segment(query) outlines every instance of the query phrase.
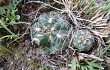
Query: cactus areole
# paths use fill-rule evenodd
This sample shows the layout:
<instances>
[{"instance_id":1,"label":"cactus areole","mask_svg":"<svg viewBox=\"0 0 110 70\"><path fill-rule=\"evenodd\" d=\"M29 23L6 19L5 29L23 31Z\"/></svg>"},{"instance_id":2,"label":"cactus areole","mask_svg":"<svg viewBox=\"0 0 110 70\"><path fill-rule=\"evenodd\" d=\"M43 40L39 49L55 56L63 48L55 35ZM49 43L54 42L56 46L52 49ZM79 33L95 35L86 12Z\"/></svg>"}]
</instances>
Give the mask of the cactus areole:
<instances>
[{"instance_id":1,"label":"cactus areole","mask_svg":"<svg viewBox=\"0 0 110 70\"><path fill-rule=\"evenodd\" d=\"M64 45L66 45L66 41L65 41L67 37L69 31L68 20L67 22L66 17L61 14L57 12L51 11L53 12L44 13L39 16L36 20L32 27L32 35L33 39L38 41L38 45L40 45L42 47L48 47L52 52L59 48L60 48Z\"/></svg>"},{"instance_id":2,"label":"cactus areole","mask_svg":"<svg viewBox=\"0 0 110 70\"><path fill-rule=\"evenodd\" d=\"M85 29L81 29L83 30L78 30L75 32L74 33L73 38L73 42L72 42L75 47L78 51L88 51L92 48L94 41L94 37L91 32Z\"/></svg>"}]
</instances>

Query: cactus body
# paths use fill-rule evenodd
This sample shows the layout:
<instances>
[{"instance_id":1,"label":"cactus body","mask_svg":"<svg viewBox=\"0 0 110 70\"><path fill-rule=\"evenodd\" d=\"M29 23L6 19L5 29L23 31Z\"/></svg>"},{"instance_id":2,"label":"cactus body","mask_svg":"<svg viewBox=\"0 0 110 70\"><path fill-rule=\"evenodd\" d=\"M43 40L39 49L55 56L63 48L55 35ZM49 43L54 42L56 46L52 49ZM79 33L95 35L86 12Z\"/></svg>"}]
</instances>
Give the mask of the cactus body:
<instances>
[{"instance_id":1,"label":"cactus body","mask_svg":"<svg viewBox=\"0 0 110 70\"><path fill-rule=\"evenodd\" d=\"M35 22L35 23L32 27L32 31L33 35L32 33L33 38L35 38L39 39L40 43L40 46L44 47L48 47L50 50L50 52L52 52L56 50L57 49L61 48L63 44L64 46L66 43L67 42L64 43L65 40L68 34L69 30L68 22L64 16L57 12L51 11L53 12L45 13L39 16ZM45 37L44 39L44 36L48 36L49 37ZM38 38L38 35L42 35L40 36ZM41 38L42 36L43 38Z\"/></svg>"},{"instance_id":2,"label":"cactus body","mask_svg":"<svg viewBox=\"0 0 110 70\"><path fill-rule=\"evenodd\" d=\"M73 38L73 42L72 43L74 44L75 48L77 48L78 51L86 51L90 50L93 45L94 40L94 36L91 34L92 33L87 30L83 30L85 29L81 30L78 30L74 33Z\"/></svg>"}]
</instances>

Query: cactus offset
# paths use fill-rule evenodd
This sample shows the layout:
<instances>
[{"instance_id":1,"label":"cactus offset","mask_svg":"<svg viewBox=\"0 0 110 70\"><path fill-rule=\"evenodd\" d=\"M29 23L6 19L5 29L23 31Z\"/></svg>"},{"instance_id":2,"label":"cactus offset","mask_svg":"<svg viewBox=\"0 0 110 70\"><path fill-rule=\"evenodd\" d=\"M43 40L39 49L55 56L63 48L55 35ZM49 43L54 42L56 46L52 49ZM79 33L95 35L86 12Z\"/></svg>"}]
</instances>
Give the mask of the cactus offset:
<instances>
[{"instance_id":1,"label":"cactus offset","mask_svg":"<svg viewBox=\"0 0 110 70\"><path fill-rule=\"evenodd\" d=\"M81 29L83 30L78 30L75 32L74 33L73 38L73 42L72 43L74 44L75 48L77 48L78 51L86 51L90 50L93 45L94 41L94 37L91 33L91 32L85 29Z\"/></svg>"}]
</instances>

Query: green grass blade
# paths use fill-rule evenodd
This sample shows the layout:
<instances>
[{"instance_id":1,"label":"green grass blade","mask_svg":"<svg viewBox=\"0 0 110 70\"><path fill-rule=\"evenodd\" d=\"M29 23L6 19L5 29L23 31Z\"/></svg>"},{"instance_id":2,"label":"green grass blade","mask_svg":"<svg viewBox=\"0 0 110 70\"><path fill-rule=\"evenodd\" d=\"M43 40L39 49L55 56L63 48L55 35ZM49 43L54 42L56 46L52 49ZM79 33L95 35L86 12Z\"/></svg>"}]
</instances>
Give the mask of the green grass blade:
<instances>
[{"instance_id":1,"label":"green grass blade","mask_svg":"<svg viewBox=\"0 0 110 70\"><path fill-rule=\"evenodd\" d=\"M89 65L89 67L88 65L89 70L94 70L94 68L93 67Z\"/></svg>"},{"instance_id":2,"label":"green grass blade","mask_svg":"<svg viewBox=\"0 0 110 70\"><path fill-rule=\"evenodd\" d=\"M92 62L87 62L89 66L95 67L96 68L100 68L99 64Z\"/></svg>"},{"instance_id":3,"label":"green grass blade","mask_svg":"<svg viewBox=\"0 0 110 70\"><path fill-rule=\"evenodd\" d=\"M8 29L5 24L1 19L0 22L0 23L10 34L15 35L15 34Z\"/></svg>"},{"instance_id":4,"label":"green grass blade","mask_svg":"<svg viewBox=\"0 0 110 70\"><path fill-rule=\"evenodd\" d=\"M72 60L72 67L71 65L72 69L72 70L76 70L77 66L77 57L74 57Z\"/></svg>"},{"instance_id":5,"label":"green grass blade","mask_svg":"<svg viewBox=\"0 0 110 70\"><path fill-rule=\"evenodd\" d=\"M110 44L109 46L104 48L101 52L102 52L100 56L100 57L104 55L107 51L109 48L110 50Z\"/></svg>"},{"instance_id":6,"label":"green grass blade","mask_svg":"<svg viewBox=\"0 0 110 70\"><path fill-rule=\"evenodd\" d=\"M7 39L12 38L16 38L18 36L14 35L8 35L0 37L0 40L7 38Z\"/></svg>"}]
</instances>

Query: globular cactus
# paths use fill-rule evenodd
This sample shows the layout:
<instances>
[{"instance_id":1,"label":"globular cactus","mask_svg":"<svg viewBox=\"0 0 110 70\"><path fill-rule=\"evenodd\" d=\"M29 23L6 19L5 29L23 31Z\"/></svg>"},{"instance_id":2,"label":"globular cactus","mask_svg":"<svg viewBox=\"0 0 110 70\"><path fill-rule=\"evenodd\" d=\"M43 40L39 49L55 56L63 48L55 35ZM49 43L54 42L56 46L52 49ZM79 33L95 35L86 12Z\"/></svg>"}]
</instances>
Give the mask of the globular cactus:
<instances>
[{"instance_id":1,"label":"globular cactus","mask_svg":"<svg viewBox=\"0 0 110 70\"><path fill-rule=\"evenodd\" d=\"M73 38L73 42L72 42L77 50L80 51L88 51L92 48L94 41L94 37L91 32L85 29L81 29L83 30L78 30L75 32L74 33Z\"/></svg>"},{"instance_id":2,"label":"globular cactus","mask_svg":"<svg viewBox=\"0 0 110 70\"><path fill-rule=\"evenodd\" d=\"M36 19L35 23L32 27L32 34L33 40L35 40L39 46L43 47L47 47L50 51L51 52L55 52L55 50L60 48L67 45L66 43L66 39L69 31L69 27L68 22L66 19L66 17L61 14L57 12L52 11L52 12L45 13L41 15Z\"/></svg>"}]
</instances>

